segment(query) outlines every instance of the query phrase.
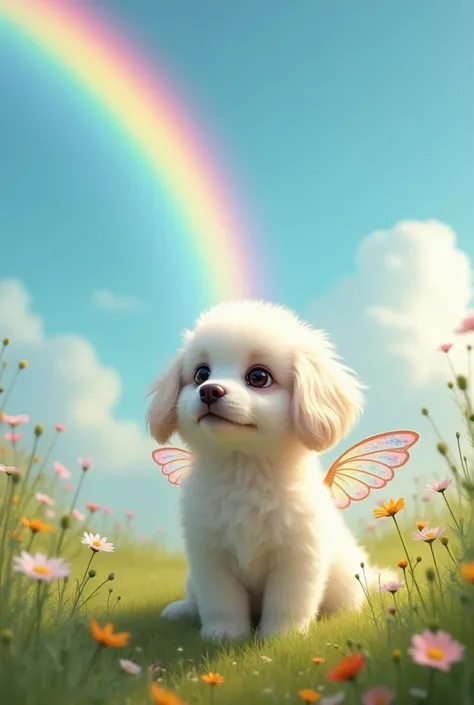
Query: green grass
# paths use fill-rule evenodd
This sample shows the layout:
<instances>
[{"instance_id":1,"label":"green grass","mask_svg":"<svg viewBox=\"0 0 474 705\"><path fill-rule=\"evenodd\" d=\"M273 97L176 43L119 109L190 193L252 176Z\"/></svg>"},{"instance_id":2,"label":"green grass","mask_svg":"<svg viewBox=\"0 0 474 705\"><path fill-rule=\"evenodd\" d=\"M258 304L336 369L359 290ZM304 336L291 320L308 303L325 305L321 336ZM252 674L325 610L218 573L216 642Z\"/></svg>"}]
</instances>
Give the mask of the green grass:
<instances>
[{"instance_id":1,"label":"green grass","mask_svg":"<svg viewBox=\"0 0 474 705\"><path fill-rule=\"evenodd\" d=\"M79 604L101 583L105 582L95 596L71 614L77 591L76 579L81 580L92 553L80 543L82 527L73 522L65 531L60 554L72 562L70 581L54 581L47 590L27 576L9 573L12 559L26 545L32 553L40 549L50 556L56 556L62 523L52 519L56 529L52 535L36 535L32 542L27 528L22 545L8 538L1 559L3 581L0 585L0 702L9 705L147 705L151 704L150 681L161 677L160 687L174 691L188 705L240 703L300 703L299 689L315 689L324 698L343 690L348 703L362 703L362 694L372 685L386 685L397 691L394 705L422 702L409 694L412 687L430 690L429 705L474 705L474 587L458 573L460 561L474 561L473 502L469 483L464 483L464 505L457 504L454 484L447 492L457 520L463 519L462 533L457 530L439 494L421 510L413 499L397 516L412 560L422 557L415 570L425 604L421 604L412 584L411 593L418 610L410 609L405 588L396 593L398 611L390 617L386 607L394 602L389 592L372 592L361 613L345 613L315 622L305 637L292 633L263 642L256 636L239 645L211 644L201 641L198 623L161 621L159 615L165 605L182 596L187 566L182 556L168 554L151 542L143 545L131 535L115 535L116 552L95 554L91 567L95 573L85 584ZM24 482L30 454L27 445L20 456L7 449L1 462L16 463L23 470L23 481L14 487L12 478L0 473L0 534L17 526L21 513L31 517L42 513L35 501L11 505L9 498L17 493L28 498L34 489L50 488L50 474L46 463L43 477L34 465L28 484ZM407 651L413 635L428 629L447 631L465 647L464 659L445 674L413 663ZM404 552L391 518L377 520L377 530L362 537L376 565L396 567ZM416 520L423 518L432 526L444 526L456 565L439 539L433 546L442 579L441 590L433 566L429 545L410 538ZM129 646L98 650L90 629L90 618L112 622L116 630L131 632ZM331 668L352 650L364 652L367 662L354 683L330 683L327 676ZM129 659L143 667L141 675L131 676L120 669L119 658ZM214 689L201 680L202 673L219 672L226 680ZM63 516L69 516L71 499L65 494L55 494ZM158 660L166 670L150 674L148 666ZM311 660L321 655L326 661L317 667ZM400 660L394 660L393 650L400 650ZM93 469L83 476L89 482ZM102 520L93 517L98 530ZM427 580L426 570L432 571L432 579Z\"/></svg>"}]
</instances>

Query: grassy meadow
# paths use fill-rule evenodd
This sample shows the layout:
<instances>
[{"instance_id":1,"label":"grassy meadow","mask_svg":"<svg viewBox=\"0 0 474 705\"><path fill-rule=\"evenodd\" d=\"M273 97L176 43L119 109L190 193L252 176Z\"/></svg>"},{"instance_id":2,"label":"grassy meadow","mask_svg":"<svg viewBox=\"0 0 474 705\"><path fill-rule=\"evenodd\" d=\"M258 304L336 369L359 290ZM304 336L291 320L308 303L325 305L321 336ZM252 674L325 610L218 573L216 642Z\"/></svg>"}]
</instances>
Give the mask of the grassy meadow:
<instances>
[{"instance_id":1,"label":"grassy meadow","mask_svg":"<svg viewBox=\"0 0 474 705\"><path fill-rule=\"evenodd\" d=\"M291 634L264 642L255 637L241 645L207 644L200 639L197 623L160 621L159 613L167 603L182 596L186 571L184 557L166 552L157 542L136 537L131 516L119 530L103 508L77 503L80 486L91 481L95 469L87 457L71 470L54 461L60 456L61 434L74 432L59 425L52 429L35 426L27 417L9 415L17 384L27 384L28 363L7 361L8 341L1 348L0 442L0 702L9 705L145 705L299 703L389 705L416 703L474 705L474 480L472 467L474 420L468 380L451 369L450 392L461 413L460 438L444 440L433 422L436 410L422 411L446 469L446 483L425 489L435 478L418 479L409 497L388 501L390 486L384 492L384 502L370 525L361 527L361 539L378 565L391 567L399 573L400 583L383 586L369 595L365 589L363 565L356 579L367 596L361 613L348 613L316 622L306 637ZM69 486L72 471L75 487Z\"/></svg>"}]
</instances>

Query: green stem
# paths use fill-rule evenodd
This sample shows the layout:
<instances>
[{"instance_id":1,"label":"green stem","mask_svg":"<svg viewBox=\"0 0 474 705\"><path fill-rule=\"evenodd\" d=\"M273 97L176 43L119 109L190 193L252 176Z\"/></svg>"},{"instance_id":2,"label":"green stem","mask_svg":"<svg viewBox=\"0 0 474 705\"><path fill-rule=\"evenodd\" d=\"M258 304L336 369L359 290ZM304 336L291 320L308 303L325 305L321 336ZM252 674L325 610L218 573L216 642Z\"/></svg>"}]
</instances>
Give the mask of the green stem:
<instances>
[{"instance_id":1,"label":"green stem","mask_svg":"<svg viewBox=\"0 0 474 705\"><path fill-rule=\"evenodd\" d=\"M87 582L88 576L88 572L93 559L97 551L92 551L92 554L88 563L85 570L82 580L77 589L77 593L71 612L71 617L74 612L78 604L79 600Z\"/></svg>"},{"instance_id":2,"label":"green stem","mask_svg":"<svg viewBox=\"0 0 474 705\"><path fill-rule=\"evenodd\" d=\"M11 383L3 399L3 403L0 409L0 414L4 411L12 392L15 385L17 379L22 369L18 368L17 368L16 372L12 379Z\"/></svg>"},{"instance_id":3,"label":"green stem","mask_svg":"<svg viewBox=\"0 0 474 705\"><path fill-rule=\"evenodd\" d=\"M3 529L2 532L1 544L0 553L0 589L2 586L3 573L5 546L6 538L7 534L10 515L13 495L15 485L10 476L8 479L9 485L7 492L7 499L6 497L7 504L5 512Z\"/></svg>"},{"instance_id":4,"label":"green stem","mask_svg":"<svg viewBox=\"0 0 474 705\"><path fill-rule=\"evenodd\" d=\"M425 610L428 612L426 605L417 581L414 575L414 571L411 559L408 552L405 541L404 540L397 521L395 515L392 516L395 525L407 559L409 565L412 578L414 584L416 588L421 602Z\"/></svg>"},{"instance_id":5,"label":"green stem","mask_svg":"<svg viewBox=\"0 0 474 705\"><path fill-rule=\"evenodd\" d=\"M433 561L438 579L439 586L441 598L443 601L443 591L441 578L437 561L434 552L433 546L433 542L431 541L430 540L429 545L432 556Z\"/></svg>"},{"instance_id":6,"label":"green stem","mask_svg":"<svg viewBox=\"0 0 474 705\"><path fill-rule=\"evenodd\" d=\"M39 440L39 436L35 435L32 450L30 455L25 475L23 479L23 487L28 488L28 482L31 472ZM19 517L21 517L24 510L29 499L20 503L18 510ZM26 495L26 489L23 496L24 498Z\"/></svg>"},{"instance_id":7,"label":"green stem","mask_svg":"<svg viewBox=\"0 0 474 705\"><path fill-rule=\"evenodd\" d=\"M445 503L452 518L455 523L456 527L461 534L461 529L457 520L444 493L446 492L441 492L442 495Z\"/></svg>"}]
</instances>

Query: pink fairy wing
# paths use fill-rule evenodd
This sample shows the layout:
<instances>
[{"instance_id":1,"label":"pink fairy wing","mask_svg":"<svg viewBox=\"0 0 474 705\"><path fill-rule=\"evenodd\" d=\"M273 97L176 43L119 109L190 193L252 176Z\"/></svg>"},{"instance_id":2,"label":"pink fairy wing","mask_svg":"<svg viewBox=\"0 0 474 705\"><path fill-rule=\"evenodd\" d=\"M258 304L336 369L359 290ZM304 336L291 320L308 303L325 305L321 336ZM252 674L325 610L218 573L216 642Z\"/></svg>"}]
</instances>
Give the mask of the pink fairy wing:
<instances>
[{"instance_id":1,"label":"pink fairy wing","mask_svg":"<svg viewBox=\"0 0 474 705\"><path fill-rule=\"evenodd\" d=\"M336 460L331 466L324 481L331 489L337 508L347 508L354 501L360 501L366 498L372 490L384 488L394 477L396 469L406 464L410 457L409 450L419 439L419 435L416 431L404 430L397 430L378 434L365 439L351 447Z\"/></svg>"},{"instance_id":2,"label":"pink fairy wing","mask_svg":"<svg viewBox=\"0 0 474 705\"><path fill-rule=\"evenodd\" d=\"M161 468L163 476L166 476L170 484L177 486L181 485L184 478L189 472L191 468L192 455L187 451L183 449L171 447L159 448L152 452L152 458Z\"/></svg>"}]
</instances>

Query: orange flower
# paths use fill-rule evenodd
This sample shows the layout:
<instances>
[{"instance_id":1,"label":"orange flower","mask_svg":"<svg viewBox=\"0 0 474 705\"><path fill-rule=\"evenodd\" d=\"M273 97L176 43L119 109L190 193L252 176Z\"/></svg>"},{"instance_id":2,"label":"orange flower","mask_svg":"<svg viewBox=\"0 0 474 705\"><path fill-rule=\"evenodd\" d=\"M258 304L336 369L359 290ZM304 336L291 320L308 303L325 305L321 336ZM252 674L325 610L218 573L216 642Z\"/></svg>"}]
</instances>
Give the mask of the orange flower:
<instances>
[{"instance_id":1,"label":"orange flower","mask_svg":"<svg viewBox=\"0 0 474 705\"><path fill-rule=\"evenodd\" d=\"M161 689L157 683L152 683L151 688L151 694L154 700L155 705L188 705L178 697L174 692Z\"/></svg>"},{"instance_id":2,"label":"orange flower","mask_svg":"<svg viewBox=\"0 0 474 705\"><path fill-rule=\"evenodd\" d=\"M209 685L213 686L218 685L224 683L225 680L223 676L222 676L218 673L209 672L208 674L205 674L201 676L201 680L208 684Z\"/></svg>"},{"instance_id":3,"label":"orange flower","mask_svg":"<svg viewBox=\"0 0 474 705\"><path fill-rule=\"evenodd\" d=\"M50 524L46 523L39 519L29 519L25 517L22 517L21 522L23 525L30 529L32 533L48 533L54 531L54 527Z\"/></svg>"},{"instance_id":4,"label":"orange flower","mask_svg":"<svg viewBox=\"0 0 474 705\"><path fill-rule=\"evenodd\" d=\"M402 569L406 569L408 565L408 561L406 559L402 559L397 563L398 567Z\"/></svg>"},{"instance_id":5,"label":"orange flower","mask_svg":"<svg viewBox=\"0 0 474 705\"><path fill-rule=\"evenodd\" d=\"M361 652L355 652L344 657L328 674L328 680L335 682L344 681L350 681L355 679L357 675L364 666L366 661L365 658Z\"/></svg>"},{"instance_id":6,"label":"orange flower","mask_svg":"<svg viewBox=\"0 0 474 705\"><path fill-rule=\"evenodd\" d=\"M303 702L308 703L313 703L318 701L322 697L319 693L311 689L304 689L297 692L299 696Z\"/></svg>"},{"instance_id":7,"label":"orange flower","mask_svg":"<svg viewBox=\"0 0 474 705\"><path fill-rule=\"evenodd\" d=\"M461 573L466 580L472 584L474 584L474 561L470 561L472 562L461 564Z\"/></svg>"},{"instance_id":8,"label":"orange flower","mask_svg":"<svg viewBox=\"0 0 474 705\"><path fill-rule=\"evenodd\" d=\"M114 633L112 624L108 623L102 628L101 628L96 620L92 618L90 625L92 636L101 647L123 647L128 645L130 637L130 633L126 632L120 632Z\"/></svg>"},{"instance_id":9,"label":"orange flower","mask_svg":"<svg viewBox=\"0 0 474 705\"><path fill-rule=\"evenodd\" d=\"M416 521L416 526L419 531L421 531L428 526L427 522L425 521L418 521L417 523Z\"/></svg>"},{"instance_id":10,"label":"orange flower","mask_svg":"<svg viewBox=\"0 0 474 705\"><path fill-rule=\"evenodd\" d=\"M320 665L325 663L325 658L321 657L322 656L317 656L312 658L313 663L317 665Z\"/></svg>"},{"instance_id":11,"label":"orange flower","mask_svg":"<svg viewBox=\"0 0 474 705\"><path fill-rule=\"evenodd\" d=\"M399 498L399 499L395 501L391 498L388 503L383 503L377 508L373 510L373 515L375 519L394 516L403 509L405 508L405 501L403 498Z\"/></svg>"}]
</instances>

